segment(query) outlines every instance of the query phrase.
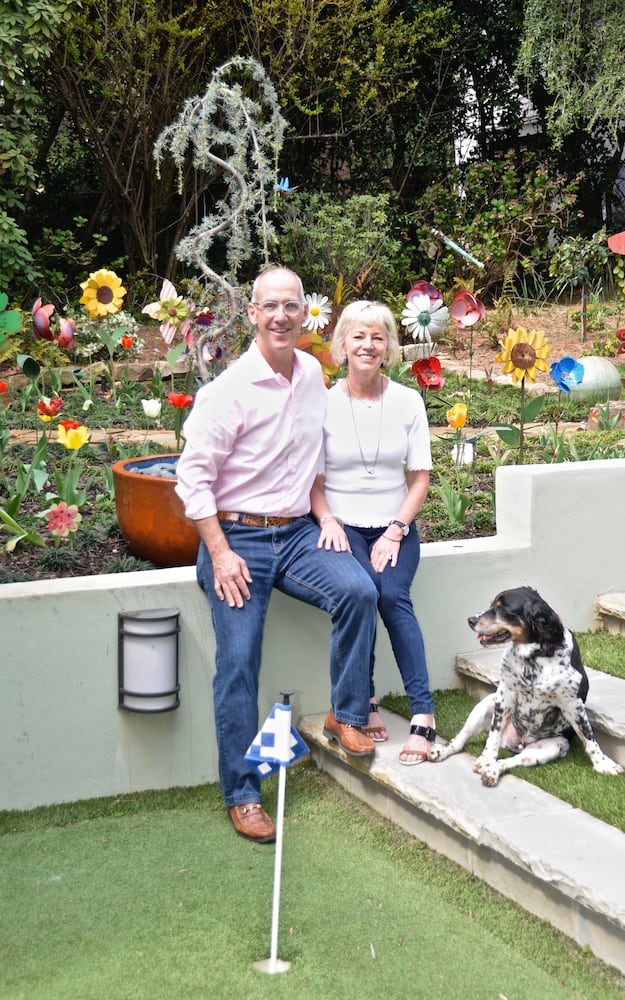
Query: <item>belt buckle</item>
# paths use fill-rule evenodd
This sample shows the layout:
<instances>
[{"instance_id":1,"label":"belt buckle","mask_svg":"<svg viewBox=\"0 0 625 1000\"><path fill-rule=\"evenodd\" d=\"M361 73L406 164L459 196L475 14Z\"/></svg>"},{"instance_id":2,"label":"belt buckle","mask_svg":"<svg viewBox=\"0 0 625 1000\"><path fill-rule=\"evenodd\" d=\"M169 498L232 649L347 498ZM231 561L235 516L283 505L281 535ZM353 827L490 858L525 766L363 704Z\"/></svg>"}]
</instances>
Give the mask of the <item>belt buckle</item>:
<instances>
[{"instance_id":1,"label":"belt buckle","mask_svg":"<svg viewBox=\"0 0 625 1000\"><path fill-rule=\"evenodd\" d=\"M270 526L271 526L270 521L273 519L269 516L264 514L263 519L263 526L266 528Z\"/></svg>"}]
</instances>

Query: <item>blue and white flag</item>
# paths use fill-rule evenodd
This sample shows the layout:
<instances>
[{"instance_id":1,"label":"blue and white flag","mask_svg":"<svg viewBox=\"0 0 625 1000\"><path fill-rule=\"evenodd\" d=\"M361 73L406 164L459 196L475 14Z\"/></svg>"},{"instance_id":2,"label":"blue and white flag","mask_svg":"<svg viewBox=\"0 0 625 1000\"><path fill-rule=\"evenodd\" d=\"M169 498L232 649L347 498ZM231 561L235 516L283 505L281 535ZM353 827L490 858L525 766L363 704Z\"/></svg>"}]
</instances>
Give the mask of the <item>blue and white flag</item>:
<instances>
[{"instance_id":1,"label":"blue and white flag","mask_svg":"<svg viewBox=\"0 0 625 1000\"><path fill-rule=\"evenodd\" d=\"M264 724L245 754L246 760L257 765L256 769L262 779L280 770L280 766L289 766L310 752L308 747L294 728L290 724L292 706L276 703L271 710Z\"/></svg>"}]
</instances>

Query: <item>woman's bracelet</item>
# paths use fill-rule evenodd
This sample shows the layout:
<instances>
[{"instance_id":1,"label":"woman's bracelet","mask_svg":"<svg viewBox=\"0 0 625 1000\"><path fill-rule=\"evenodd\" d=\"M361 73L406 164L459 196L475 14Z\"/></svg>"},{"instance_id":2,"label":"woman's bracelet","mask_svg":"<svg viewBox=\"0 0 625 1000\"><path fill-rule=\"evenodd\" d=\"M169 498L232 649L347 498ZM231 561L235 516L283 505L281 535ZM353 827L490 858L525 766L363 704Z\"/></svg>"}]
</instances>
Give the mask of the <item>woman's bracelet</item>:
<instances>
[{"instance_id":1,"label":"woman's bracelet","mask_svg":"<svg viewBox=\"0 0 625 1000\"><path fill-rule=\"evenodd\" d=\"M326 520L331 519L337 522L342 529L344 527L344 523L342 519L336 515L332 514L326 514L319 519L320 526L322 526Z\"/></svg>"},{"instance_id":2,"label":"woman's bracelet","mask_svg":"<svg viewBox=\"0 0 625 1000\"><path fill-rule=\"evenodd\" d=\"M384 537L391 541L395 542L399 544L401 543L402 539L397 539L391 538L391 536L386 535L388 534L383 533L382 537Z\"/></svg>"}]
</instances>

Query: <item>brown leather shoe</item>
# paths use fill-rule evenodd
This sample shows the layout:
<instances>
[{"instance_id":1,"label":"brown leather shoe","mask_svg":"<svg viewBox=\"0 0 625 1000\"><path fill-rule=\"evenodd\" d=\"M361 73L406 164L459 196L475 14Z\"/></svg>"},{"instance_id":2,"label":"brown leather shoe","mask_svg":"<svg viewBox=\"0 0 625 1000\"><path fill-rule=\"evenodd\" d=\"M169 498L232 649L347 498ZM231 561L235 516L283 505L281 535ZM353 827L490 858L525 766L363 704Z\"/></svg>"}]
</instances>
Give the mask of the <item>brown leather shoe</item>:
<instances>
[{"instance_id":1,"label":"brown leather shoe","mask_svg":"<svg viewBox=\"0 0 625 1000\"><path fill-rule=\"evenodd\" d=\"M276 830L270 818L258 802L244 805L236 805L228 808L228 812L237 833L243 837L259 843L270 843L276 840Z\"/></svg>"},{"instance_id":2,"label":"brown leather shoe","mask_svg":"<svg viewBox=\"0 0 625 1000\"><path fill-rule=\"evenodd\" d=\"M323 729L324 736L330 741L335 740L347 754L358 757L372 755L375 751L374 741L362 732L362 728L337 721L331 709L326 718Z\"/></svg>"}]
</instances>

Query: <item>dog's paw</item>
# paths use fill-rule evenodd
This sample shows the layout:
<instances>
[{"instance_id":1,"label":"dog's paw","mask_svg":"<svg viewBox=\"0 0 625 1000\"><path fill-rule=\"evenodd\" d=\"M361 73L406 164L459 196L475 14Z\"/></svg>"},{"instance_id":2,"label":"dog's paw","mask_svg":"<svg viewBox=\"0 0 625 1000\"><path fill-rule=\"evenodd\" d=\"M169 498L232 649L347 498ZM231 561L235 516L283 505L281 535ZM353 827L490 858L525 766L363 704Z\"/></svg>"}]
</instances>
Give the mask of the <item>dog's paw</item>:
<instances>
[{"instance_id":1,"label":"dog's paw","mask_svg":"<svg viewBox=\"0 0 625 1000\"><path fill-rule=\"evenodd\" d=\"M480 756L473 766L473 771L480 774L482 782L485 786L493 787L498 784L501 773L498 762Z\"/></svg>"},{"instance_id":2,"label":"dog's paw","mask_svg":"<svg viewBox=\"0 0 625 1000\"><path fill-rule=\"evenodd\" d=\"M602 754L600 758L593 760L593 766L594 770L601 774L608 775L617 775L623 773L623 767L612 759Z\"/></svg>"},{"instance_id":3,"label":"dog's paw","mask_svg":"<svg viewBox=\"0 0 625 1000\"><path fill-rule=\"evenodd\" d=\"M488 787L493 787L498 784L500 776L500 772L498 768L488 768L482 767L480 772L482 784Z\"/></svg>"},{"instance_id":4,"label":"dog's paw","mask_svg":"<svg viewBox=\"0 0 625 1000\"><path fill-rule=\"evenodd\" d=\"M432 745L428 753L428 761L435 762L439 762L446 759L454 753L454 750L450 743L438 743Z\"/></svg>"}]
</instances>

